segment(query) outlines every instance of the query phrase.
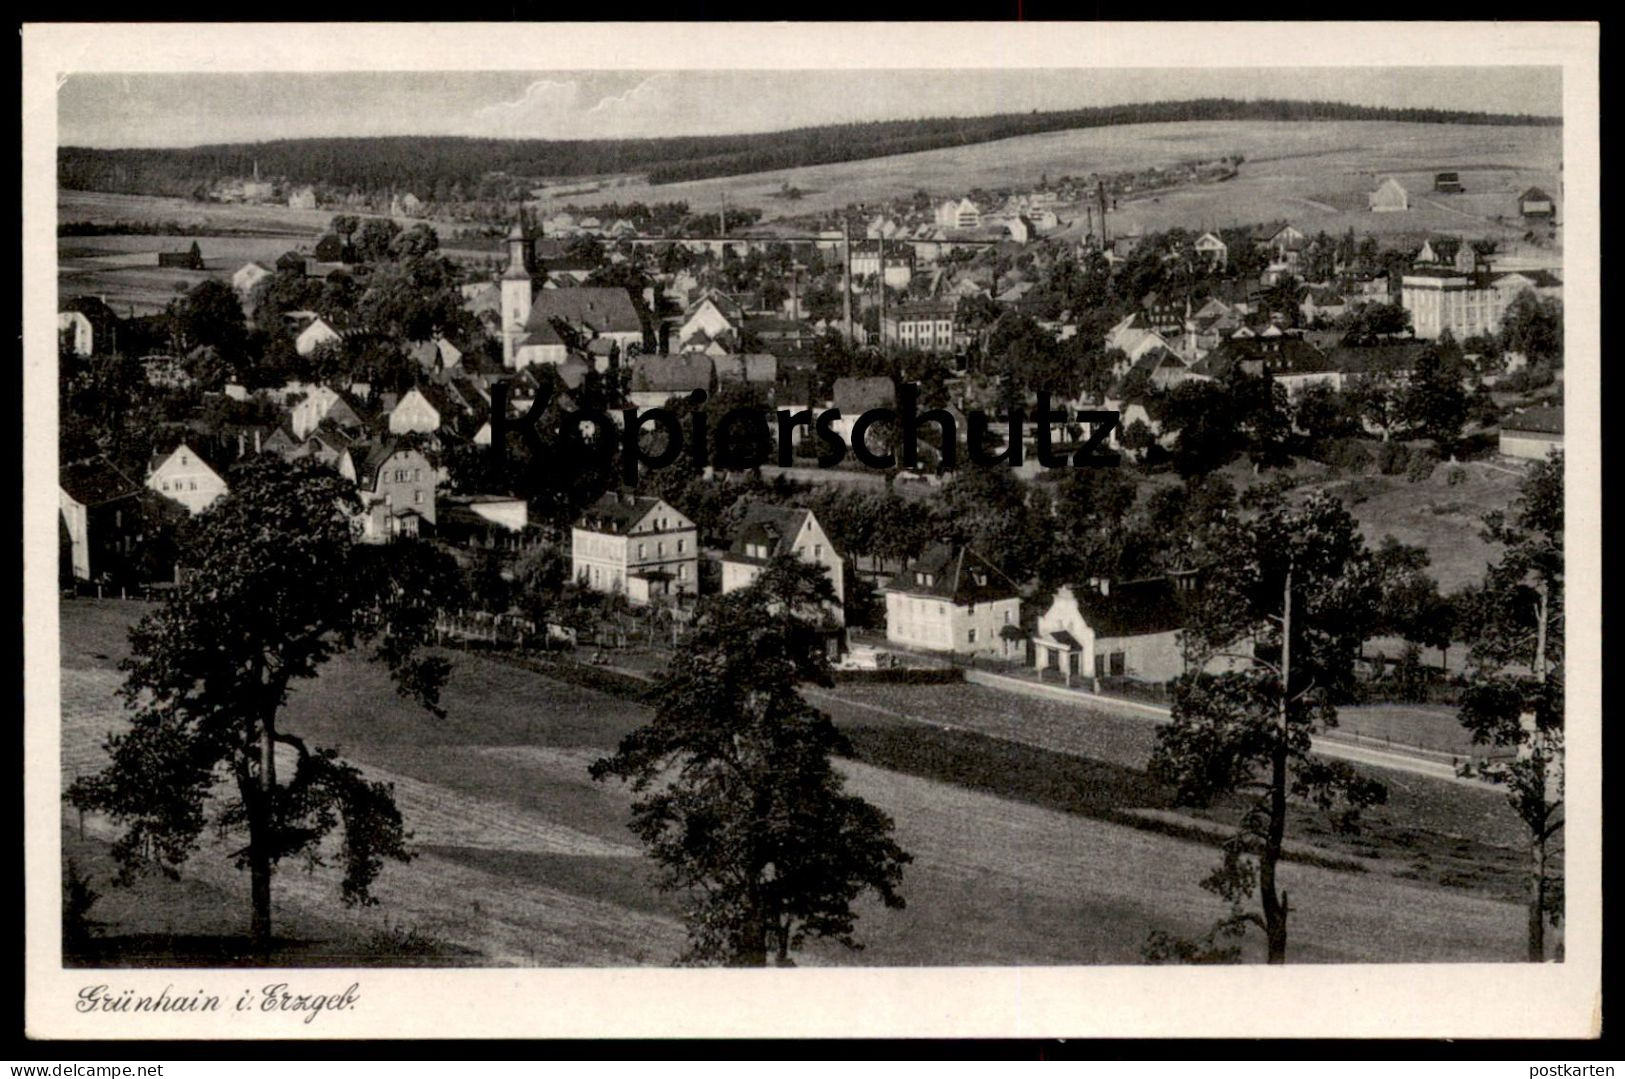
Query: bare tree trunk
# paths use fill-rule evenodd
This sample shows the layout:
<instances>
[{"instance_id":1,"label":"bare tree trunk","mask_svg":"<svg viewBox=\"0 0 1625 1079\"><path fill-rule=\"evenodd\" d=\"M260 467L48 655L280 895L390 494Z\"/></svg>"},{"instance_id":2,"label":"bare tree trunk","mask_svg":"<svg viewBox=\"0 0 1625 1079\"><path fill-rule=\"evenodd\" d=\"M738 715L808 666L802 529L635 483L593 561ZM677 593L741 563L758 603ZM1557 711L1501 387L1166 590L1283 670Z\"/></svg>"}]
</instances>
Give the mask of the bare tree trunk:
<instances>
[{"instance_id":1,"label":"bare tree trunk","mask_svg":"<svg viewBox=\"0 0 1625 1079\"><path fill-rule=\"evenodd\" d=\"M1541 812L1539 828L1533 835L1531 845L1533 875L1528 923L1528 959L1532 962L1545 962L1544 935L1546 876L1546 846L1547 812ZM1544 685L1547 677L1546 654L1548 623L1548 589L1543 581L1538 586L1536 652L1533 671L1540 684ZM1532 744L1532 762L1539 789L1542 810L1546 809L1547 796L1546 789L1547 761L1541 739L1542 735L1537 723L1536 729L1530 733Z\"/></svg>"},{"instance_id":2,"label":"bare tree trunk","mask_svg":"<svg viewBox=\"0 0 1625 1079\"><path fill-rule=\"evenodd\" d=\"M1538 837L1531 842L1533 878L1531 882L1531 896L1528 913L1528 961L1537 963L1545 961L1544 934L1545 911L1546 853L1544 840ZM1535 759L1538 766L1544 767L1544 760L1537 754Z\"/></svg>"},{"instance_id":3,"label":"bare tree trunk","mask_svg":"<svg viewBox=\"0 0 1625 1079\"><path fill-rule=\"evenodd\" d=\"M1260 860L1260 886L1265 922L1269 964L1285 964L1286 955L1288 906L1285 894L1277 890L1276 871L1283 849L1287 807L1287 758L1291 660L1292 604L1291 569L1287 570L1284 586L1281 662L1281 697L1277 738L1272 750L1270 804L1268 827Z\"/></svg>"},{"instance_id":4,"label":"bare tree trunk","mask_svg":"<svg viewBox=\"0 0 1625 1079\"><path fill-rule=\"evenodd\" d=\"M260 731L258 787L248 812L252 916L251 933L255 949L269 954L272 938L270 833L273 823L273 801L276 789L275 730L273 717L269 714L262 719Z\"/></svg>"}]
</instances>

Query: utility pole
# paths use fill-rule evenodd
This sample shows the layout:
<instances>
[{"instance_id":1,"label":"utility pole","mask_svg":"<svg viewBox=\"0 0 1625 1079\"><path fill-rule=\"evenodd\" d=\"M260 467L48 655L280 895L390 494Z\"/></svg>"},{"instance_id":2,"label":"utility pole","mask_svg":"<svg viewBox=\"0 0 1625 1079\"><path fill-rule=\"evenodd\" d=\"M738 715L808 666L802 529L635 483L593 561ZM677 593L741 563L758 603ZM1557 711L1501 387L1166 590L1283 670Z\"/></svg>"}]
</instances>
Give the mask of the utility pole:
<instances>
[{"instance_id":1,"label":"utility pole","mask_svg":"<svg viewBox=\"0 0 1625 1079\"><path fill-rule=\"evenodd\" d=\"M885 334L886 300L886 257L885 240L883 236L877 240L879 248L879 257L878 261L879 269L878 277L879 299L879 316L877 324L879 331L881 349L884 354L886 345Z\"/></svg>"},{"instance_id":2,"label":"utility pole","mask_svg":"<svg viewBox=\"0 0 1625 1079\"><path fill-rule=\"evenodd\" d=\"M845 332L848 343L852 342L854 336L851 303L851 258L849 228L848 223L843 213L842 222L842 241L844 266L843 281L843 305Z\"/></svg>"}]
</instances>

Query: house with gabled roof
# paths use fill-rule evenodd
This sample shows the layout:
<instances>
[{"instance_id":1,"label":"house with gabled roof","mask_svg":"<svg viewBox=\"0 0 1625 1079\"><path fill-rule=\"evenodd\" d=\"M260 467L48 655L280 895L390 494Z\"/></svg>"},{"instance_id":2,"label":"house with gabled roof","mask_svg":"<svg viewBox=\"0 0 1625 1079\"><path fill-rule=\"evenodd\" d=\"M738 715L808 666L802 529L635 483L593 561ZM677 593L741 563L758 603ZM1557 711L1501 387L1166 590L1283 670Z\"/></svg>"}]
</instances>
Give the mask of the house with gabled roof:
<instances>
[{"instance_id":1,"label":"house with gabled roof","mask_svg":"<svg viewBox=\"0 0 1625 1079\"><path fill-rule=\"evenodd\" d=\"M1556 203L1549 194L1539 187L1533 186L1524 191L1518 198L1518 211L1521 216L1528 218L1550 219L1556 216Z\"/></svg>"},{"instance_id":2,"label":"house with gabled roof","mask_svg":"<svg viewBox=\"0 0 1625 1079\"><path fill-rule=\"evenodd\" d=\"M464 406L454 400L444 388L433 384L419 383L404 393L388 413L387 428L392 435L402 435L411 433L434 434L451 423L455 416L464 411Z\"/></svg>"},{"instance_id":3,"label":"house with gabled roof","mask_svg":"<svg viewBox=\"0 0 1625 1079\"><path fill-rule=\"evenodd\" d=\"M358 518L360 525L359 541L369 543L386 543L396 539L417 537L432 529L436 520L437 470L420 448L397 439L387 438L376 442L359 444L351 450L362 508Z\"/></svg>"},{"instance_id":4,"label":"house with gabled roof","mask_svg":"<svg viewBox=\"0 0 1625 1079\"><path fill-rule=\"evenodd\" d=\"M746 507L742 518L730 537L728 549L721 559L721 589L724 594L746 587L757 578L770 560L781 555L792 555L804 561L823 567L834 589L836 602L827 613L835 625L844 625L844 559L812 510L752 500Z\"/></svg>"},{"instance_id":5,"label":"house with gabled roof","mask_svg":"<svg viewBox=\"0 0 1625 1079\"><path fill-rule=\"evenodd\" d=\"M63 543L61 574L78 580L119 579L139 533L141 485L122 472L103 455L92 459L63 465L59 470L59 520Z\"/></svg>"},{"instance_id":6,"label":"house with gabled roof","mask_svg":"<svg viewBox=\"0 0 1625 1079\"><path fill-rule=\"evenodd\" d=\"M1047 609L1039 618L1032 638L1034 667L1041 672L1054 672L1070 683L1073 678L1123 678L1152 683L1164 683L1187 673L1180 637L1187 620L1186 601L1199 588L1195 573L1180 574L1115 583L1106 578L1095 578L1080 586L1060 586Z\"/></svg>"},{"instance_id":7,"label":"house with gabled roof","mask_svg":"<svg viewBox=\"0 0 1625 1079\"><path fill-rule=\"evenodd\" d=\"M201 513L229 491L221 469L216 468L188 443L183 442L168 453L155 452L149 463L145 484L148 488L180 503L193 515Z\"/></svg>"},{"instance_id":8,"label":"house with gabled roof","mask_svg":"<svg viewBox=\"0 0 1625 1079\"><path fill-rule=\"evenodd\" d=\"M1193 244L1197 258L1213 269L1222 269L1226 266L1228 257L1228 245L1213 232L1204 232Z\"/></svg>"},{"instance_id":9,"label":"house with gabled roof","mask_svg":"<svg viewBox=\"0 0 1625 1079\"><path fill-rule=\"evenodd\" d=\"M887 641L904 647L1009 657L1021 638L1019 593L1016 584L988 561L967 547L935 543L881 588L886 597Z\"/></svg>"},{"instance_id":10,"label":"house with gabled roof","mask_svg":"<svg viewBox=\"0 0 1625 1079\"><path fill-rule=\"evenodd\" d=\"M1372 212L1403 212L1409 209L1408 191L1393 177L1385 177L1368 197L1368 209Z\"/></svg>"},{"instance_id":11,"label":"house with gabled roof","mask_svg":"<svg viewBox=\"0 0 1625 1079\"><path fill-rule=\"evenodd\" d=\"M571 570L573 578L587 588L606 593L623 593L634 606L674 601L698 591L698 538L695 523L662 499L611 490L590 507L573 523L571 545Z\"/></svg>"},{"instance_id":12,"label":"house with gabled roof","mask_svg":"<svg viewBox=\"0 0 1625 1079\"><path fill-rule=\"evenodd\" d=\"M308 387L303 398L292 407L289 414L289 426L296 439L302 439L311 431L325 422L346 430L359 431L366 426L356 405L346 393L318 384Z\"/></svg>"},{"instance_id":13,"label":"house with gabled roof","mask_svg":"<svg viewBox=\"0 0 1625 1079\"><path fill-rule=\"evenodd\" d=\"M641 355L633 361L628 397L635 406L641 408L659 407L675 397L685 397L699 389L709 393L717 388L713 357L696 352L669 355Z\"/></svg>"},{"instance_id":14,"label":"house with gabled roof","mask_svg":"<svg viewBox=\"0 0 1625 1079\"><path fill-rule=\"evenodd\" d=\"M1499 437L1499 452L1503 455L1533 460L1542 460L1563 449L1564 416L1562 407L1537 407L1525 409L1501 422Z\"/></svg>"},{"instance_id":15,"label":"house with gabled roof","mask_svg":"<svg viewBox=\"0 0 1625 1079\"><path fill-rule=\"evenodd\" d=\"M295 339L295 350L301 356L309 356L319 347L329 344L336 344L343 340L343 335L324 319L318 316L310 321L298 334Z\"/></svg>"},{"instance_id":16,"label":"house with gabled roof","mask_svg":"<svg viewBox=\"0 0 1625 1079\"><path fill-rule=\"evenodd\" d=\"M260 282L275 275L272 270L259 261L249 261L232 274L232 285L235 292L241 297L246 298Z\"/></svg>"}]
</instances>

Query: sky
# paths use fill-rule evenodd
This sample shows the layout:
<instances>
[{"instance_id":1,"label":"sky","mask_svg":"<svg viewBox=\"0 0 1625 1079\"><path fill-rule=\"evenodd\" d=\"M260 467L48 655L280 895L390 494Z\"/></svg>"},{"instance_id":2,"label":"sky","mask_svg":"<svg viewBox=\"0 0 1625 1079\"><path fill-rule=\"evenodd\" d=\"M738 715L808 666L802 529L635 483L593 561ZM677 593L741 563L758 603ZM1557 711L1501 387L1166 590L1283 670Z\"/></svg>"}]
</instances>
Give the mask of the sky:
<instances>
[{"instance_id":1,"label":"sky","mask_svg":"<svg viewBox=\"0 0 1625 1079\"><path fill-rule=\"evenodd\" d=\"M438 135L557 139L624 138L764 132L825 123L970 115L1207 97L1275 98L1548 115L1561 114L1561 69L1501 66L1230 69L1026 69L916 70L446 72L69 74L58 88L59 145L101 147L167 147L325 136Z\"/></svg>"}]
</instances>

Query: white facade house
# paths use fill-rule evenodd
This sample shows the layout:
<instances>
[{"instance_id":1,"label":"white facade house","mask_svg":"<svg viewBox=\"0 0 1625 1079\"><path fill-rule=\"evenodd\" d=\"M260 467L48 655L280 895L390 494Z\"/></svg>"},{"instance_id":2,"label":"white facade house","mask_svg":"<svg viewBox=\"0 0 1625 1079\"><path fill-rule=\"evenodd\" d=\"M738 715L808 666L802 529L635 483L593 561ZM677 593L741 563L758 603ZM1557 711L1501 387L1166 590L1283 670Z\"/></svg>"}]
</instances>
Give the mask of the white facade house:
<instances>
[{"instance_id":1,"label":"white facade house","mask_svg":"<svg viewBox=\"0 0 1625 1079\"><path fill-rule=\"evenodd\" d=\"M838 624L844 624L844 561L812 510L752 502L748 507L721 562L723 594L746 587L758 577L770 559L787 553L807 562L823 567L834 589L836 602L829 612Z\"/></svg>"},{"instance_id":2,"label":"white facade house","mask_svg":"<svg viewBox=\"0 0 1625 1079\"><path fill-rule=\"evenodd\" d=\"M342 340L342 335L323 319L318 316L301 330L295 340L295 349L300 356L309 356L321 345L336 343Z\"/></svg>"},{"instance_id":3,"label":"white facade house","mask_svg":"<svg viewBox=\"0 0 1625 1079\"><path fill-rule=\"evenodd\" d=\"M1409 209L1408 191L1393 177L1386 177L1368 197L1368 207L1371 212L1403 212Z\"/></svg>"},{"instance_id":4,"label":"white facade house","mask_svg":"<svg viewBox=\"0 0 1625 1079\"><path fill-rule=\"evenodd\" d=\"M193 515L200 514L229 491L223 477L188 445L183 443L165 455L155 455L145 481L147 487L180 503Z\"/></svg>"},{"instance_id":5,"label":"white facade house","mask_svg":"<svg viewBox=\"0 0 1625 1079\"><path fill-rule=\"evenodd\" d=\"M571 552L572 575L580 584L599 592L625 594L630 603L640 605L698 593L698 534L693 522L662 499L610 492L586 511L572 527Z\"/></svg>"},{"instance_id":6,"label":"white facade house","mask_svg":"<svg viewBox=\"0 0 1625 1079\"><path fill-rule=\"evenodd\" d=\"M246 298L259 283L269 277L273 276L273 272L267 267L256 261L250 261L235 271L232 277L233 290L241 297Z\"/></svg>"},{"instance_id":7,"label":"white facade house","mask_svg":"<svg viewBox=\"0 0 1625 1079\"><path fill-rule=\"evenodd\" d=\"M1005 657L1019 648L1020 601L1016 586L1003 573L969 549L939 544L932 547L885 585L888 641L902 646L936 651L961 652Z\"/></svg>"},{"instance_id":8,"label":"white facade house","mask_svg":"<svg viewBox=\"0 0 1625 1079\"><path fill-rule=\"evenodd\" d=\"M391 434L432 433L439 430L444 420L440 410L428 398L420 387L414 387L402 396L388 415L388 428Z\"/></svg>"},{"instance_id":9,"label":"white facade house","mask_svg":"<svg viewBox=\"0 0 1625 1079\"><path fill-rule=\"evenodd\" d=\"M1563 410L1559 407L1541 407L1527 409L1503 421L1499 436L1499 452L1504 455L1529 460L1542 460L1563 449Z\"/></svg>"}]
</instances>

